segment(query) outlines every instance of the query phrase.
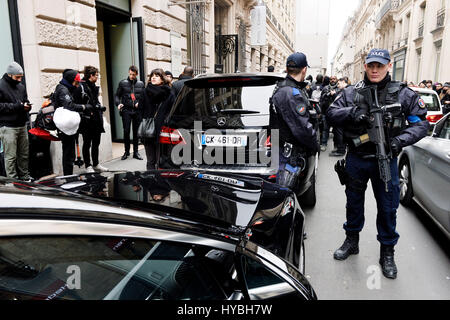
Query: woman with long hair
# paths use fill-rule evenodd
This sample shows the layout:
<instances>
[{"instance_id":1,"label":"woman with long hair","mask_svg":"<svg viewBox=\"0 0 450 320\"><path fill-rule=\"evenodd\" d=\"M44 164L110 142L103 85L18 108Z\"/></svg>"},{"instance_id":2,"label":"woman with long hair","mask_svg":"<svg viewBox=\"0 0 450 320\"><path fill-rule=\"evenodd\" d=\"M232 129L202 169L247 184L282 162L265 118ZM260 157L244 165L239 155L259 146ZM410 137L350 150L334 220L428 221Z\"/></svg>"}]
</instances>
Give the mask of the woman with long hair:
<instances>
[{"instance_id":1,"label":"woman with long hair","mask_svg":"<svg viewBox=\"0 0 450 320\"><path fill-rule=\"evenodd\" d=\"M149 76L149 80L142 97L142 100L139 104L141 119L148 118L155 118L156 137L143 141L145 148L147 160L147 170L152 170L156 168L156 153L159 136L163 122L173 103L173 98L167 77L162 69L153 69Z\"/></svg>"}]
</instances>

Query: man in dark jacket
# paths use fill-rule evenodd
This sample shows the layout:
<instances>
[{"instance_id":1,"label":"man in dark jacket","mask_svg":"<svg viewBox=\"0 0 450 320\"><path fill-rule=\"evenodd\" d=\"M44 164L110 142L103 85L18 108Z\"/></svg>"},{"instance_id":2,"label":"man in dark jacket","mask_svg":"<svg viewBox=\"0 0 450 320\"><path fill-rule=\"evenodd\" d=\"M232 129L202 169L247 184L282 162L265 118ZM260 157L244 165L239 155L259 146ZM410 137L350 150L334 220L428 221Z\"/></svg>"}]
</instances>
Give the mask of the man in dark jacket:
<instances>
[{"instance_id":1,"label":"man in dark jacket","mask_svg":"<svg viewBox=\"0 0 450 320\"><path fill-rule=\"evenodd\" d=\"M186 66L184 69L183 73L180 76L178 80L173 83L172 92L175 98L176 98L178 94L181 90L183 88L184 84L187 80L192 79L194 74L194 70L193 67L189 66Z\"/></svg>"},{"instance_id":2,"label":"man in dark jacket","mask_svg":"<svg viewBox=\"0 0 450 320\"><path fill-rule=\"evenodd\" d=\"M330 105L334 100L336 98L338 89L337 86L337 76L330 76L330 83L324 87L321 93L320 102L320 107L323 113L323 121L321 131L321 151L326 151L329 135L330 126L326 119L326 113Z\"/></svg>"},{"instance_id":3,"label":"man in dark jacket","mask_svg":"<svg viewBox=\"0 0 450 320\"><path fill-rule=\"evenodd\" d=\"M128 78L121 81L116 92L115 99L115 104L119 110L122 118L124 133L124 142L125 152L121 159L123 160L127 159L130 154L130 138L131 124L133 127L133 158L140 160L144 160L143 159L138 152L138 142L139 142L137 133L140 122L140 119L138 111L138 103L145 89L145 83L137 79L138 73L138 68L135 66L130 66Z\"/></svg>"},{"instance_id":4,"label":"man in dark jacket","mask_svg":"<svg viewBox=\"0 0 450 320\"><path fill-rule=\"evenodd\" d=\"M441 96L441 103L444 115L450 112L450 82L446 82L443 87L441 91L440 98Z\"/></svg>"},{"instance_id":5,"label":"man in dark jacket","mask_svg":"<svg viewBox=\"0 0 450 320\"><path fill-rule=\"evenodd\" d=\"M21 82L23 77L23 69L18 63L14 62L7 67L7 70L0 82L0 135L4 150L5 171L8 178L19 179L27 181L31 180L28 167L29 152L28 135L26 124L29 118L29 112L31 108L27 95L25 87Z\"/></svg>"},{"instance_id":6,"label":"man in dark jacket","mask_svg":"<svg viewBox=\"0 0 450 320\"><path fill-rule=\"evenodd\" d=\"M73 95L75 90L79 85L81 78L80 74L76 71L71 69L66 69L63 73L63 78L57 86L53 94L52 99L55 109L61 107L71 111L90 114L94 111L94 107L89 104L75 104ZM62 158L64 175L73 175L73 167L75 159L75 143L78 134L68 135L60 130L59 129L58 135L62 143L62 150L63 154Z\"/></svg>"}]
</instances>

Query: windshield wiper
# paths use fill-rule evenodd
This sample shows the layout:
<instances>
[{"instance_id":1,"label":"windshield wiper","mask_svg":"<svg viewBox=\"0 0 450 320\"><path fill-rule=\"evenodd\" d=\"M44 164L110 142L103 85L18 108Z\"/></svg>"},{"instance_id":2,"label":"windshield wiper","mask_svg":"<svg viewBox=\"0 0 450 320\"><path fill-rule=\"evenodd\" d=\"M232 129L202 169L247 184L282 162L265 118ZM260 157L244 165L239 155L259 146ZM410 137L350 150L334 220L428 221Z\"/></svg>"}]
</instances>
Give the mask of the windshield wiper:
<instances>
[{"instance_id":1,"label":"windshield wiper","mask_svg":"<svg viewBox=\"0 0 450 320\"><path fill-rule=\"evenodd\" d=\"M260 112L258 111L247 110L239 109L225 109L227 110L223 110L219 111L219 113L228 114L260 114Z\"/></svg>"}]
</instances>

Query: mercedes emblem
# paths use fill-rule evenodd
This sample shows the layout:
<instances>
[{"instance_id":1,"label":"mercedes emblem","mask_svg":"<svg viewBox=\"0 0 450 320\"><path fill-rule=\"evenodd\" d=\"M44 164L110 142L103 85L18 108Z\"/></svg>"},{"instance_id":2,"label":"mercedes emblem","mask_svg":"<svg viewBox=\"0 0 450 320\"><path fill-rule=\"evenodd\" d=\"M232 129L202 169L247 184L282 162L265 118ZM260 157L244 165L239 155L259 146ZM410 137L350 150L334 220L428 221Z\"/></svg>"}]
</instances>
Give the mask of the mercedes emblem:
<instances>
[{"instance_id":1,"label":"mercedes emblem","mask_svg":"<svg viewBox=\"0 0 450 320\"><path fill-rule=\"evenodd\" d=\"M219 119L218 117L217 124L222 127L225 126L226 122L226 118L222 117L220 117Z\"/></svg>"}]
</instances>

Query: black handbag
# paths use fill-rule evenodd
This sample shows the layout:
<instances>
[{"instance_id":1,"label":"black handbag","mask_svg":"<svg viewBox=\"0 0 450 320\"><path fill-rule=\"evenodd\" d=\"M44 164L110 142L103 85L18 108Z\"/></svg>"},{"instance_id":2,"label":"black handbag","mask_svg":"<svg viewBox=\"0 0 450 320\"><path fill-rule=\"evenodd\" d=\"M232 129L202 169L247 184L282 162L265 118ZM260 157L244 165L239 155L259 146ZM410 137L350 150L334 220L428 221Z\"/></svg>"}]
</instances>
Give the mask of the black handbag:
<instances>
[{"instance_id":1,"label":"black handbag","mask_svg":"<svg viewBox=\"0 0 450 320\"><path fill-rule=\"evenodd\" d=\"M157 134L156 133L156 129L155 120L160 109L162 104L160 104L156 113L154 117L148 118L143 118L138 128L138 133L137 131L138 138L142 139L146 139L155 138Z\"/></svg>"}]
</instances>

